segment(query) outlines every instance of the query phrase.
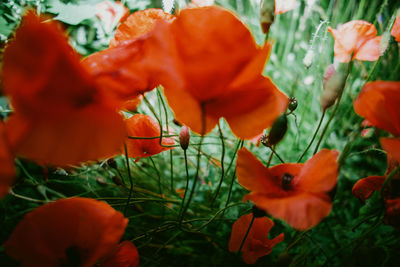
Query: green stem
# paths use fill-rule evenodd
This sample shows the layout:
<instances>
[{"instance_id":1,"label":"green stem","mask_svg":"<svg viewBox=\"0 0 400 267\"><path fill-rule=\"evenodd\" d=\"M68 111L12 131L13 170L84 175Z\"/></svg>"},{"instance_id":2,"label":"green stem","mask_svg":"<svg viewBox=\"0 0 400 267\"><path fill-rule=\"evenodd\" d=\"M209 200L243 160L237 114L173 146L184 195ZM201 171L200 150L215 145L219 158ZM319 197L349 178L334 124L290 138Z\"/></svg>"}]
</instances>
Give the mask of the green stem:
<instances>
[{"instance_id":1,"label":"green stem","mask_svg":"<svg viewBox=\"0 0 400 267\"><path fill-rule=\"evenodd\" d=\"M268 148L270 148L273 154L275 154L275 157L276 155L281 162L282 163L284 163L284 161L277 153L274 148L275 148L275 146L271 146Z\"/></svg>"},{"instance_id":2,"label":"green stem","mask_svg":"<svg viewBox=\"0 0 400 267\"><path fill-rule=\"evenodd\" d=\"M162 193L161 178L160 174L152 157L149 157L150 160L152 164L154 169L155 169L158 179L159 193L162 198Z\"/></svg>"},{"instance_id":3,"label":"green stem","mask_svg":"<svg viewBox=\"0 0 400 267\"><path fill-rule=\"evenodd\" d=\"M227 200L225 204L225 208L227 207L230 201L233 185L236 175L236 171L234 171L232 177L228 194ZM243 140L239 140L234 152L234 154L232 158L231 164L233 164L234 159L237 154L238 149L242 147L243 147L244 142Z\"/></svg>"},{"instance_id":4,"label":"green stem","mask_svg":"<svg viewBox=\"0 0 400 267\"><path fill-rule=\"evenodd\" d=\"M185 166L186 174L186 184L183 198L181 203L179 219L179 224L180 226L183 218L183 211L184 203L188 189L189 185L189 180L190 178L188 168L187 150L185 148L184 153Z\"/></svg>"},{"instance_id":5,"label":"green stem","mask_svg":"<svg viewBox=\"0 0 400 267\"><path fill-rule=\"evenodd\" d=\"M133 189L133 183L130 168L128 153L126 144L124 142L124 149L126 162L128 175L130 184L130 187L127 201L125 207L123 211L124 216L126 216L126 211L130 201L132 195Z\"/></svg>"},{"instance_id":6,"label":"green stem","mask_svg":"<svg viewBox=\"0 0 400 267\"><path fill-rule=\"evenodd\" d=\"M224 164L225 150L225 146L223 133L221 129L219 122L218 124L218 128L221 141L222 148L221 161L221 177L215 194L211 202L211 207L213 207L215 201L218 195L224 178L225 172Z\"/></svg>"},{"instance_id":7,"label":"green stem","mask_svg":"<svg viewBox=\"0 0 400 267\"><path fill-rule=\"evenodd\" d=\"M324 117L326 113L325 110L322 114L322 115L320 119L317 127L315 131L314 132L313 136L307 147L304 151L300 157L297 161L299 163L305 155L313 143L316 137L317 133L318 133L323 121Z\"/></svg>"},{"instance_id":8,"label":"green stem","mask_svg":"<svg viewBox=\"0 0 400 267\"><path fill-rule=\"evenodd\" d=\"M249 226L245 235L242 241L238 251L238 253L239 255L247 238L252 226L255 219L255 217L253 213Z\"/></svg>"}]
</instances>

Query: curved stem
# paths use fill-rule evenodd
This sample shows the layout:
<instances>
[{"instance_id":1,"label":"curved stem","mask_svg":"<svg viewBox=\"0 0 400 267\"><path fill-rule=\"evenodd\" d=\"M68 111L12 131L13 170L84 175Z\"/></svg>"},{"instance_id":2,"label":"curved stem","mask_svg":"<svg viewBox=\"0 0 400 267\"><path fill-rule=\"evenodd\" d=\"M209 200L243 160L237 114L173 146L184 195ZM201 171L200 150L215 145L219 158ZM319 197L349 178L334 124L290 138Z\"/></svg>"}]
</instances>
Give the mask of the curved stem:
<instances>
[{"instance_id":1,"label":"curved stem","mask_svg":"<svg viewBox=\"0 0 400 267\"><path fill-rule=\"evenodd\" d=\"M186 176L186 184L183 198L181 203L179 219L179 224L181 224L183 217L183 209L184 203L186 196L189 185L189 180L190 178L188 168L187 151L185 148L184 153L185 164Z\"/></svg>"},{"instance_id":2,"label":"curved stem","mask_svg":"<svg viewBox=\"0 0 400 267\"><path fill-rule=\"evenodd\" d=\"M152 157L149 157L149 158L152 163L153 167L155 170L157 174L158 179L159 193L162 198L162 193L161 178L160 174L158 170Z\"/></svg>"},{"instance_id":3,"label":"curved stem","mask_svg":"<svg viewBox=\"0 0 400 267\"><path fill-rule=\"evenodd\" d=\"M323 121L324 117L326 113L326 111L323 111L322 115L320 119L317 127L310 142L307 147L304 151L300 157L297 161L297 163L299 163L305 155L313 143L316 137L317 133L318 133Z\"/></svg>"},{"instance_id":4,"label":"curved stem","mask_svg":"<svg viewBox=\"0 0 400 267\"><path fill-rule=\"evenodd\" d=\"M255 219L255 217L253 213L249 226L245 235L242 241L238 251L238 253L239 255L247 238L252 226Z\"/></svg>"},{"instance_id":5,"label":"curved stem","mask_svg":"<svg viewBox=\"0 0 400 267\"><path fill-rule=\"evenodd\" d=\"M236 176L236 172L234 170L232 177L229 190L227 200L225 204L225 208L227 207L230 201L233 185ZM242 147L243 147L244 141L240 139L237 145L235 150L234 155L232 158L231 164L233 164L233 161L235 157L237 154L237 150Z\"/></svg>"},{"instance_id":6,"label":"curved stem","mask_svg":"<svg viewBox=\"0 0 400 267\"><path fill-rule=\"evenodd\" d=\"M126 215L126 211L130 201L132 195L133 189L133 183L130 168L128 153L126 144L124 142L124 149L126 161L128 175L130 183L130 187L127 201L123 212L124 216Z\"/></svg>"},{"instance_id":7,"label":"curved stem","mask_svg":"<svg viewBox=\"0 0 400 267\"><path fill-rule=\"evenodd\" d=\"M211 207L213 206L216 199L218 195L224 178L225 172L224 166L225 148L224 138L223 133L221 129L219 122L218 124L218 128L220 136L222 148L221 161L221 177L215 194L211 202Z\"/></svg>"},{"instance_id":8,"label":"curved stem","mask_svg":"<svg viewBox=\"0 0 400 267\"><path fill-rule=\"evenodd\" d=\"M280 163L285 163L283 159L278 155L274 148L276 147L274 146L269 147L271 150L273 154L276 154L274 155L278 157L278 159L282 162Z\"/></svg>"}]
</instances>

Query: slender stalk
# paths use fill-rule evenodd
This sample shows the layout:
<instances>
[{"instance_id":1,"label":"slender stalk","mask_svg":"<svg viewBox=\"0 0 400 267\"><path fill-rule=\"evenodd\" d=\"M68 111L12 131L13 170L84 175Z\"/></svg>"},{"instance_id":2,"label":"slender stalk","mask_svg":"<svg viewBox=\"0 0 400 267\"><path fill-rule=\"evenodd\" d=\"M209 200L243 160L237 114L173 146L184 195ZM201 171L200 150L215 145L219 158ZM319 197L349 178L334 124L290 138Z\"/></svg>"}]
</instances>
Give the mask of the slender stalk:
<instances>
[{"instance_id":1,"label":"slender stalk","mask_svg":"<svg viewBox=\"0 0 400 267\"><path fill-rule=\"evenodd\" d=\"M203 141L206 127L206 112L204 104L200 107L202 108L201 121L201 136L198 149L197 158L196 171L190 194L187 202L182 212L182 218L183 218L189 206L193 196L196 187L197 181L199 178L200 163L201 155L201 145Z\"/></svg>"},{"instance_id":2,"label":"slender stalk","mask_svg":"<svg viewBox=\"0 0 400 267\"><path fill-rule=\"evenodd\" d=\"M268 159L267 166L265 167L269 168L270 164L271 164L274 153L273 154L272 149L270 155Z\"/></svg>"},{"instance_id":3,"label":"slender stalk","mask_svg":"<svg viewBox=\"0 0 400 267\"><path fill-rule=\"evenodd\" d=\"M219 193L224 177L225 173L224 164L225 150L225 146L223 132L222 132L220 124L218 124L218 128L220 136L222 148L221 161L221 177L215 194L211 202L211 207L213 206L216 199Z\"/></svg>"},{"instance_id":4,"label":"slender stalk","mask_svg":"<svg viewBox=\"0 0 400 267\"><path fill-rule=\"evenodd\" d=\"M146 137L129 136L127 137L130 139L159 139L161 137L175 137L178 135L164 135L162 136Z\"/></svg>"},{"instance_id":5,"label":"slender stalk","mask_svg":"<svg viewBox=\"0 0 400 267\"><path fill-rule=\"evenodd\" d=\"M132 195L133 189L133 184L130 167L128 153L126 143L124 143L124 149L126 162L128 175L130 184L130 187L127 201L125 207L123 211L124 216L126 215L126 211L130 201Z\"/></svg>"},{"instance_id":6,"label":"slender stalk","mask_svg":"<svg viewBox=\"0 0 400 267\"><path fill-rule=\"evenodd\" d=\"M225 204L225 208L227 207L230 201L233 185L236 176L236 172L234 170L232 177L228 194L227 200ZM242 147L243 147L244 142L243 140L239 140L234 152L234 156L232 158L231 164L233 164L234 159L237 154L238 149Z\"/></svg>"},{"instance_id":7,"label":"slender stalk","mask_svg":"<svg viewBox=\"0 0 400 267\"><path fill-rule=\"evenodd\" d=\"M160 174L152 157L149 157L150 160L152 164L154 169L155 169L158 179L159 193L162 198L162 193L161 178Z\"/></svg>"},{"instance_id":8,"label":"slender stalk","mask_svg":"<svg viewBox=\"0 0 400 267\"><path fill-rule=\"evenodd\" d=\"M238 251L238 253L239 255L247 238L252 226L255 219L255 217L253 213L249 226L245 235L242 241Z\"/></svg>"},{"instance_id":9,"label":"slender stalk","mask_svg":"<svg viewBox=\"0 0 400 267\"><path fill-rule=\"evenodd\" d=\"M322 114L321 118L320 119L317 127L316 130L315 130L312 138L308 145L300 157L297 161L299 163L305 155L313 143L316 137L317 133L318 133L323 121L324 117L326 113L325 110Z\"/></svg>"},{"instance_id":10,"label":"slender stalk","mask_svg":"<svg viewBox=\"0 0 400 267\"><path fill-rule=\"evenodd\" d=\"M189 180L190 178L188 168L187 150L185 148L184 153L185 166L186 174L186 184L183 198L181 203L180 210L179 220L179 224L180 226L183 218L183 209L184 203L188 189L189 185Z\"/></svg>"},{"instance_id":11,"label":"slender stalk","mask_svg":"<svg viewBox=\"0 0 400 267\"><path fill-rule=\"evenodd\" d=\"M273 154L276 154L274 155L278 157L278 159L282 162L280 163L284 163L284 161L277 153L274 148L276 147L274 146L269 147L271 150Z\"/></svg>"}]
</instances>

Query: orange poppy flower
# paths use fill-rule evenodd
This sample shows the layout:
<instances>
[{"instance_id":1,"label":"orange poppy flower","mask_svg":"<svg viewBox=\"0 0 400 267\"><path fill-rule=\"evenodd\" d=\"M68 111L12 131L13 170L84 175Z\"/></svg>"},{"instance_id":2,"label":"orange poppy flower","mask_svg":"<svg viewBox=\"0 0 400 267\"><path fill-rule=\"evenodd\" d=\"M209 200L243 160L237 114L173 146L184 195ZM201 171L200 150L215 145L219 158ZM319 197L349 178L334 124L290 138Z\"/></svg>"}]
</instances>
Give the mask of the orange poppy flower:
<instances>
[{"instance_id":1,"label":"orange poppy flower","mask_svg":"<svg viewBox=\"0 0 400 267\"><path fill-rule=\"evenodd\" d=\"M355 101L354 102L354 111L360 116L368 120L372 125L385 130L397 136L400 136L400 111L398 108L398 103L400 103L400 82L384 81L375 81L366 84Z\"/></svg>"},{"instance_id":2,"label":"orange poppy flower","mask_svg":"<svg viewBox=\"0 0 400 267\"><path fill-rule=\"evenodd\" d=\"M159 142L159 138L151 139L127 139L126 144L128 152L128 156L137 160L144 157L149 157L162 152L166 150L172 149L174 147L164 147L174 145L174 140L171 138L165 138L165 136L162 140L162 147ZM136 137L142 137L147 138L160 136L160 128L158 123L151 117L147 115L140 114L136 114L129 118L125 120L126 125L129 136Z\"/></svg>"},{"instance_id":3,"label":"orange poppy flower","mask_svg":"<svg viewBox=\"0 0 400 267\"><path fill-rule=\"evenodd\" d=\"M245 241L241 250L243 259L245 263L250 264L256 263L257 259L270 253L271 253L273 247L284 240L284 234L282 233L276 237L272 239L268 239L267 236L274 224L273 221L266 217L261 217L259 218L255 218L250 230ZM242 215L233 225L229 245L229 251L234 252L239 250L243 240L251 222L253 214Z\"/></svg>"},{"instance_id":4,"label":"orange poppy flower","mask_svg":"<svg viewBox=\"0 0 400 267\"><path fill-rule=\"evenodd\" d=\"M279 14L284 13L294 8L295 8L296 4L296 0L275 0L275 14Z\"/></svg>"},{"instance_id":5,"label":"orange poppy flower","mask_svg":"<svg viewBox=\"0 0 400 267\"><path fill-rule=\"evenodd\" d=\"M379 191L381 188L386 178L385 176L368 176L370 177L363 178L357 181L354 185L352 189L352 194L356 197L363 202L370 197L374 192L375 191Z\"/></svg>"},{"instance_id":6,"label":"orange poppy flower","mask_svg":"<svg viewBox=\"0 0 400 267\"><path fill-rule=\"evenodd\" d=\"M379 48L381 36L377 36L377 31L374 25L368 22L360 20L354 20L339 26L338 29L333 29L328 26L328 30L332 35L335 40L334 49L335 58L341 62L348 62L355 59L363 61L376 61L379 57ZM353 57L351 58L352 53Z\"/></svg>"},{"instance_id":7,"label":"orange poppy flower","mask_svg":"<svg viewBox=\"0 0 400 267\"><path fill-rule=\"evenodd\" d=\"M250 32L236 16L229 11L217 6L208 7L184 9L172 23L159 22L152 33L154 42L162 45L158 53L151 54L151 62L157 62L165 94L169 104L175 114L176 119L191 128L194 132L206 134L214 128L222 116L226 119L234 134L241 138L247 139L253 137L272 124L275 119L287 108L288 98L276 88L270 79L261 75L271 46L267 44L262 47L257 46Z\"/></svg>"},{"instance_id":8,"label":"orange poppy flower","mask_svg":"<svg viewBox=\"0 0 400 267\"><path fill-rule=\"evenodd\" d=\"M400 42L400 16L399 16L397 17L396 18L396 19L394 23L391 31L391 35L394 36L396 41L399 42Z\"/></svg>"},{"instance_id":9,"label":"orange poppy flower","mask_svg":"<svg viewBox=\"0 0 400 267\"><path fill-rule=\"evenodd\" d=\"M389 156L394 159L398 162L400 162L400 138L381 138L380 141L383 148L387 153L389 158Z\"/></svg>"},{"instance_id":10,"label":"orange poppy flower","mask_svg":"<svg viewBox=\"0 0 400 267\"><path fill-rule=\"evenodd\" d=\"M24 266L76 266L91 267L101 258L117 245L129 220L106 203L92 199L84 198L70 198L68 199L61 199L51 203L42 206L27 214L16 227L9 238L4 245L5 252L18 261Z\"/></svg>"},{"instance_id":11,"label":"orange poppy flower","mask_svg":"<svg viewBox=\"0 0 400 267\"><path fill-rule=\"evenodd\" d=\"M11 146L16 154L29 158L43 164L62 165L75 164L89 160L110 156L118 152L126 136L122 117L117 113L115 104L109 101L106 95L100 92L97 85L92 78L82 67L78 56L69 45L63 33L56 22L42 22L43 19L30 12L24 18L14 38L5 49L2 73L4 90L10 97L16 114L11 116L7 122L6 129Z\"/></svg>"},{"instance_id":12,"label":"orange poppy flower","mask_svg":"<svg viewBox=\"0 0 400 267\"><path fill-rule=\"evenodd\" d=\"M135 246L132 242L128 241L125 241L121 243L104 258L101 262L99 266L102 267L139 267L140 265L139 258L139 254L136 247Z\"/></svg>"},{"instance_id":13,"label":"orange poppy flower","mask_svg":"<svg viewBox=\"0 0 400 267\"><path fill-rule=\"evenodd\" d=\"M158 46L163 44L154 43L149 36L149 32L153 29L155 24L160 20L171 22L175 17L159 9L148 9L133 13L117 28L114 39L111 39L110 48L93 54L88 57L82 62L85 67L95 78L98 83L102 86L103 90L111 94L117 100L123 102L131 100L146 92L150 91L160 84L157 73L154 70L154 65L160 64L157 62L148 61L149 54L159 54L159 50Z\"/></svg>"},{"instance_id":14,"label":"orange poppy flower","mask_svg":"<svg viewBox=\"0 0 400 267\"><path fill-rule=\"evenodd\" d=\"M338 166L336 159L338 154L337 151L323 149L315 155L304 164L296 163L280 164L270 168L266 168L258 159L245 148L242 148L238 153L237 166L236 171L239 183L244 187L252 192L245 196L244 200L250 200L259 208L264 210L273 216L283 220L295 229L302 230L308 229L316 225L329 214L332 207L332 202L328 194L336 186L338 171Z\"/></svg>"},{"instance_id":15,"label":"orange poppy flower","mask_svg":"<svg viewBox=\"0 0 400 267\"><path fill-rule=\"evenodd\" d=\"M12 182L13 179L15 175L14 163L14 159L9 148L9 146L5 135L3 122L0 119L0 198L1 198L9 192L9 186Z\"/></svg>"}]
</instances>

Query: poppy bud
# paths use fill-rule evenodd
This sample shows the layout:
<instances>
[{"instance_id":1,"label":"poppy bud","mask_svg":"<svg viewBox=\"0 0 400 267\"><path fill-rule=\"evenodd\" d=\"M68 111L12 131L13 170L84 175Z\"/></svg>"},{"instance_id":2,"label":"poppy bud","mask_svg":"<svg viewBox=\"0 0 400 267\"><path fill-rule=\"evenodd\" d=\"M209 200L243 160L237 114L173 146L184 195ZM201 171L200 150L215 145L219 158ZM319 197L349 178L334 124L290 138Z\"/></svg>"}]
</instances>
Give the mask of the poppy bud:
<instances>
[{"instance_id":1,"label":"poppy bud","mask_svg":"<svg viewBox=\"0 0 400 267\"><path fill-rule=\"evenodd\" d=\"M323 111L330 107L334 104L336 100L342 92L344 88L347 76L344 71L338 70L336 71L332 64L327 67L324 75L323 88L324 90L321 97L321 107ZM339 69L344 69L349 63L342 63Z\"/></svg>"},{"instance_id":2,"label":"poppy bud","mask_svg":"<svg viewBox=\"0 0 400 267\"><path fill-rule=\"evenodd\" d=\"M287 119L285 114L281 114L275 121L272 126L268 135L267 142L267 144L265 144L262 139L262 141L264 145L271 146L276 144L280 141L281 141L285 134L287 130Z\"/></svg>"},{"instance_id":3,"label":"poppy bud","mask_svg":"<svg viewBox=\"0 0 400 267\"><path fill-rule=\"evenodd\" d=\"M296 98L294 97L290 97L289 102L288 108L290 112L292 112L297 109L298 103Z\"/></svg>"},{"instance_id":4,"label":"poppy bud","mask_svg":"<svg viewBox=\"0 0 400 267\"><path fill-rule=\"evenodd\" d=\"M266 212L263 210L259 208L255 205L253 205L252 210L252 212L255 218L258 218L266 216Z\"/></svg>"},{"instance_id":5,"label":"poppy bud","mask_svg":"<svg viewBox=\"0 0 400 267\"><path fill-rule=\"evenodd\" d=\"M262 4L261 2L260 17L260 22L262 30L265 34L267 34L269 30L270 27L274 21L275 5L275 0L263 0Z\"/></svg>"},{"instance_id":6,"label":"poppy bud","mask_svg":"<svg viewBox=\"0 0 400 267\"><path fill-rule=\"evenodd\" d=\"M190 135L189 128L187 126L183 126L181 129L179 136L180 145L184 151L185 150L188 148L190 139Z\"/></svg>"},{"instance_id":7,"label":"poppy bud","mask_svg":"<svg viewBox=\"0 0 400 267\"><path fill-rule=\"evenodd\" d=\"M311 48L310 50L308 50L303 60L303 62L304 66L308 69L312 65L314 58L314 52Z\"/></svg>"},{"instance_id":8,"label":"poppy bud","mask_svg":"<svg viewBox=\"0 0 400 267\"><path fill-rule=\"evenodd\" d=\"M117 165L116 161L112 158L111 158L107 160L107 165L112 168L115 169L117 169Z\"/></svg>"},{"instance_id":9,"label":"poppy bud","mask_svg":"<svg viewBox=\"0 0 400 267\"><path fill-rule=\"evenodd\" d=\"M116 176L114 176L113 175L112 180L114 183L114 184L119 186L123 185L123 183L120 177Z\"/></svg>"},{"instance_id":10,"label":"poppy bud","mask_svg":"<svg viewBox=\"0 0 400 267\"><path fill-rule=\"evenodd\" d=\"M389 45L391 36L390 32L384 32L382 35L382 36L379 47L379 53L381 57L385 52L387 49Z\"/></svg>"}]
</instances>

